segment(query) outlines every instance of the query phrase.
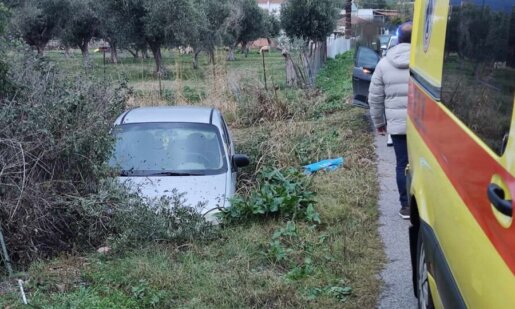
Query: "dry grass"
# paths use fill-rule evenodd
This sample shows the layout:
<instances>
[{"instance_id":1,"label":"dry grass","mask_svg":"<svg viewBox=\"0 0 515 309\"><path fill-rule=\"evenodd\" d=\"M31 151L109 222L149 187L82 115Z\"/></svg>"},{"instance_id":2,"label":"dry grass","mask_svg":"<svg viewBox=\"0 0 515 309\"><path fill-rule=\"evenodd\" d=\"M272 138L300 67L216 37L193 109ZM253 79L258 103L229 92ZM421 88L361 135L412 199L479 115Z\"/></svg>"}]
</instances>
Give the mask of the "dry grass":
<instances>
[{"instance_id":1,"label":"dry grass","mask_svg":"<svg viewBox=\"0 0 515 309\"><path fill-rule=\"evenodd\" d=\"M72 289L63 294L55 293L43 294L44 286L31 286L28 291L34 305L57 308L77 307L128 308L154 307L207 308L372 308L376 306L381 284L378 274L385 259L377 229L378 220L377 197L378 188L373 141L365 111L342 104L347 87L328 98L324 93L312 92L308 93L275 87L265 92L259 74L259 64L254 57L231 64L221 64L211 67L207 66L199 87L203 88L205 97L196 102L188 102L187 88L198 81L184 79L165 82L180 99L173 104L198 104L220 108L230 122L238 151L250 155L252 166L241 170L242 191L251 190L254 174L266 166L283 167L298 167L322 159L344 156L345 166L333 172L315 174L312 178L322 224L315 226L297 221L298 234L288 260L277 263L270 259L266 252L273 234L284 222L273 220L222 227L219 238L208 242L192 243L179 247L168 245L155 245L119 256L99 256L95 254L88 257L88 264L81 267L81 280L86 283L84 288ZM306 256L311 260L312 270L306 275L292 280L287 275L292 269L304 265ZM331 295L312 292L341 287L352 287L352 294L343 300ZM317 113L329 100L339 111L332 114ZM271 73L277 81L282 67L274 67L275 73ZM30 270L31 277L41 270L39 266ZM167 104L166 100L152 99L157 104ZM181 76L181 67L177 67L174 75ZM151 86L141 83L140 91ZM0 306L14 303L0 301Z\"/></svg>"},{"instance_id":2,"label":"dry grass","mask_svg":"<svg viewBox=\"0 0 515 309\"><path fill-rule=\"evenodd\" d=\"M206 74L205 82L204 82L206 89L206 96L200 101L200 105L213 107L219 109L224 114L228 121L233 121L237 116L237 104L234 94L233 96L234 90L231 90L232 79L229 76L228 68L225 62L218 56L217 63L216 65L211 65L210 69L210 73Z\"/></svg>"}]
</instances>

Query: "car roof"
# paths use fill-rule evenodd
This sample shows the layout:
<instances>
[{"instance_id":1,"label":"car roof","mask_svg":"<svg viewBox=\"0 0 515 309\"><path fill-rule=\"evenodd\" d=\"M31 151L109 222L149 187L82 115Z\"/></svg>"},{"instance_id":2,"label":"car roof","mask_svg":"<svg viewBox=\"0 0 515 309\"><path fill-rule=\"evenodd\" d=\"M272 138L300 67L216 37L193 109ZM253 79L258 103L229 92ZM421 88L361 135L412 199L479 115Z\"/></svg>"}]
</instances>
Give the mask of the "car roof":
<instances>
[{"instance_id":1,"label":"car roof","mask_svg":"<svg viewBox=\"0 0 515 309\"><path fill-rule=\"evenodd\" d=\"M209 124L213 122L213 113L219 114L219 111L215 110L214 108L190 106L169 106L167 107L149 107L135 108L123 113L115 122L115 125L134 123L165 122L180 122L203 123Z\"/></svg>"}]
</instances>

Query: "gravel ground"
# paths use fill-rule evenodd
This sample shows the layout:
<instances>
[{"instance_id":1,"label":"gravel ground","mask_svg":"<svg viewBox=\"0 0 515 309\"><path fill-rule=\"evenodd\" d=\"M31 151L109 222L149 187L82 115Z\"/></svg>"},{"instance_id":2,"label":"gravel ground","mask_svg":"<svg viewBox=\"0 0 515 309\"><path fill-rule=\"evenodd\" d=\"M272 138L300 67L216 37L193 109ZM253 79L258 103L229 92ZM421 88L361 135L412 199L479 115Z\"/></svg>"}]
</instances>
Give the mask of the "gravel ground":
<instances>
[{"instance_id":1,"label":"gravel ground","mask_svg":"<svg viewBox=\"0 0 515 309\"><path fill-rule=\"evenodd\" d=\"M413 292L411 273L411 268L408 233L409 220L402 220L398 214L400 207L398 199L398 194L395 177L395 157L393 147L386 147L386 137L382 136L377 136L375 141L378 160L378 170L380 185L379 205L381 214L380 219L380 233L384 244L388 262L382 272L381 277L385 284L378 304L378 308L416 308L417 304Z\"/></svg>"}]
</instances>

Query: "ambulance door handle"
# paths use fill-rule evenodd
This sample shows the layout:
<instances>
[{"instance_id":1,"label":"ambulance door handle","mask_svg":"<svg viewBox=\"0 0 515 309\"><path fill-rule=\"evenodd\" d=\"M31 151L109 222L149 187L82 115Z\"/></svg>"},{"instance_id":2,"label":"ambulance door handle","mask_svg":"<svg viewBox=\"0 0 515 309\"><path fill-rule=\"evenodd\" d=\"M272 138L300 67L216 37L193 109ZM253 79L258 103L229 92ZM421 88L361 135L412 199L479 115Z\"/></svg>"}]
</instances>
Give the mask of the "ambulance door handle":
<instances>
[{"instance_id":1,"label":"ambulance door handle","mask_svg":"<svg viewBox=\"0 0 515 309\"><path fill-rule=\"evenodd\" d=\"M513 208L512 204L512 200L505 199L505 193L502 188L495 184L490 184L488 187L488 197L492 205L501 213L507 216L512 217Z\"/></svg>"}]
</instances>

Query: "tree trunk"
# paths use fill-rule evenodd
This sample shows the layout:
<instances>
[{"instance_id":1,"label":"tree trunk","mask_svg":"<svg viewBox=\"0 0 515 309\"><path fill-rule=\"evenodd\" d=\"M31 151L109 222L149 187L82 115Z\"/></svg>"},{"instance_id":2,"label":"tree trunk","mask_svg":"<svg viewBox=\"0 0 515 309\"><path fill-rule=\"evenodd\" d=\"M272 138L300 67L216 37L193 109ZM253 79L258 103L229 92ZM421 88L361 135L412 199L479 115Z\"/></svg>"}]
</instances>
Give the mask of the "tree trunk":
<instances>
[{"instance_id":1,"label":"tree trunk","mask_svg":"<svg viewBox=\"0 0 515 309\"><path fill-rule=\"evenodd\" d=\"M201 49L196 49L194 50L193 63L193 69L198 69L198 57L201 51Z\"/></svg>"},{"instance_id":2,"label":"tree trunk","mask_svg":"<svg viewBox=\"0 0 515 309\"><path fill-rule=\"evenodd\" d=\"M321 43L321 58L322 64L325 64L327 60L327 40L326 40L322 42Z\"/></svg>"},{"instance_id":3,"label":"tree trunk","mask_svg":"<svg viewBox=\"0 0 515 309\"><path fill-rule=\"evenodd\" d=\"M159 75L163 76L167 73L162 63L161 47L161 43L149 43L149 46L151 50L155 60L156 68L155 73Z\"/></svg>"},{"instance_id":4,"label":"tree trunk","mask_svg":"<svg viewBox=\"0 0 515 309\"><path fill-rule=\"evenodd\" d=\"M352 8L352 0L346 0L345 5L345 38L349 40L352 34L351 12Z\"/></svg>"},{"instance_id":5,"label":"tree trunk","mask_svg":"<svg viewBox=\"0 0 515 309\"><path fill-rule=\"evenodd\" d=\"M248 50L249 52L248 43L246 42L242 42L242 46L241 51L244 55L246 59L248 56Z\"/></svg>"},{"instance_id":6,"label":"tree trunk","mask_svg":"<svg viewBox=\"0 0 515 309\"><path fill-rule=\"evenodd\" d=\"M37 52L38 57L43 57L44 55L45 45L47 44L39 44L36 46Z\"/></svg>"},{"instance_id":7,"label":"tree trunk","mask_svg":"<svg viewBox=\"0 0 515 309\"><path fill-rule=\"evenodd\" d=\"M308 51L304 50L302 54L302 59L304 70L306 73L306 85L310 88L313 84L314 77L312 65L312 53L311 48L310 46Z\"/></svg>"},{"instance_id":8,"label":"tree trunk","mask_svg":"<svg viewBox=\"0 0 515 309\"><path fill-rule=\"evenodd\" d=\"M296 87L300 85L299 80L299 79L295 65L291 56L288 50L284 49L283 48L282 53L282 54L285 59L286 67L286 80L287 86L292 87Z\"/></svg>"},{"instance_id":9,"label":"tree trunk","mask_svg":"<svg viewBox=\"0 0 515 309\"><path fill-rule=\"evenodd\" d=\"M137 49L134 50L134 51L129 48L125 48L125 50L126 50L132 55L134 59L138 59L139 57L139 53Z\"/></svg>"},{"instance_id":10,"label":"tree trunk","mask_svg":"<svg viewBox=\"0 0 515 309\"><path fill-rule=\"evenodd\" d=\"M118 62L117 44L115 42L111 42L109 43L110 47L110 55L111 61L113 64L117 64Z\"/></svg>"},{"instance_id":11,"label":"tree trunk","mask_svg":"<svg viewBox=\"0 0 515 309\"><path fill-rule=\"evenodd\" d=\"M209 60L209 64L215 65L216 63L215 59L215 55L214 50L209 50L208 53Z\"/></svg>"},{"instance_id":12,"label":"tree trunk","mask_svg":"<svg viewBox=\"0 0 515 309\"><path fill-rule=\"evenodd\" d=\"M148 51L148 49L146 48L142 50L142 58L147 59L151 58L150 57Z\"/></svg>"},{"instance_id":13,"label":"tree trunk","mask_svg":"<svg viewBox=\"0 0 515 309\"><path fill-rule=\"evenodd\" d=\"M319 71L322 67L324 62L323 49L323 42L315 42L313 45L314 50L313 51L311 59L312 78L312 82L314 82L316 76Z\"/></svg>"},{"instance_id":14,"label":"tree trunk","mask_svg":"<svg viewBox=\"0 0 515 309\"><path fill-rule=\"evenodd\" d=\"M71 58L69 57L73 57L72 56L70 52L70 47L66 46L64 50L64 55L66 59Z\"/></svg>"},{"instance_id":15,"label":"tree trunk","mask_svg":"<svg viewBox=\"0 0 515 309\"><path fill-rule=\"evenodd\" d=\"M89 46L88 42L82 43L79 47L81 51L83 58L84 65L85 67L89 67L90 66L89 51Z\"/></svg>"},{"instance_id":16,"label":"tree trunk","mask_svg":"<svg viewBox=\"0 0 515 309\"><path fill-rule=\"evenodd\" d=\"M231 46L229 49L227 57L227 61L234 61L236 60L235 55L234 48L235 50L235 48Z\"/></svg>"}]
</instances>

